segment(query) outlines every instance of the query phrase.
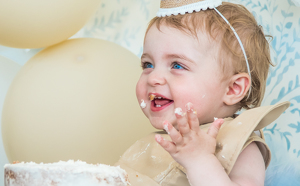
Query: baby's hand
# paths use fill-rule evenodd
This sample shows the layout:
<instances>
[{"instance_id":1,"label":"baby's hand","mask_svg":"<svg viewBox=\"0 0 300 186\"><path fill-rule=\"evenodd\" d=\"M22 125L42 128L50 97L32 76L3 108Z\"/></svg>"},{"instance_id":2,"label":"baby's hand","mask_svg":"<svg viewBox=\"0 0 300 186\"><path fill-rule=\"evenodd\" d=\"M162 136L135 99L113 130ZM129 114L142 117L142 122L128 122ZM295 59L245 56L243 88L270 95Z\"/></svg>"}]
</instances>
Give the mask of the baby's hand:
<instances>
[{"instance_id":1,"label":"baby's hand","mask_svg":"<svg viewBox=\"0 0 300 186\"><path fill-rule=\"evenodd\" d=\"M223 119L218 119L214 121L206 133L200 129L199 125L199 121L197 117L197 113L193 109L192 103L188 103L186 106L187 111L186 115L182 115L176 114L177 120L178 132L168 121L164 122L164 128L168 133L172 141L168 141L163 138L159 135L155 136L156 141L180 164L186 168L193 165L200 158L202 159L208 156L214 155L215 151L216 143L216 137L220 128L224 121Z\"/></svg>"}]
</instances>

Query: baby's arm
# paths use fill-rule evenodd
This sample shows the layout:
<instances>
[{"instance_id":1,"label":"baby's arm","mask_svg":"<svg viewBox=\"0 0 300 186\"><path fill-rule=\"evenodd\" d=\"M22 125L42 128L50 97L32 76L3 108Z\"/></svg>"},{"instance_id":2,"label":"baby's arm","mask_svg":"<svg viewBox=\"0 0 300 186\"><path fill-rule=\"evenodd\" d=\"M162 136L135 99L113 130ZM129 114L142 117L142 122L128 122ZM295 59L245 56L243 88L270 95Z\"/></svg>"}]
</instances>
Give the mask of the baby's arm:
<instances>
[{"instance_id":1,"label":"baby's arm","mask_svg":"<svg viewBox=\"0 0 300 186\"><path fill-rule=\"evenodd\" d=\"M264 185L265 173L265 165L264 160L259 149L258 148L255 142L253 142L245 148L241 153L238 158L229 176L232 181L239 184L240 185L259 185L263 186Z\"/></svg>"},{"instance_id":2,"label":"baby's arm","mask_svg":"<svg viewBox=\"0 0 300 186\"><path fill-rule=\"evenodd\" d=\"M191 185L194 186L208 185L212 186L216 185L218 186L241 185L245 186L263 185L264 181L264 163L261 155L255 143L248 146L240 155L229 176L226 173L223 167L214 154L216 145L216 137L220 127L223 123L223 119L218 119L212 124L207 133L203 131L199 128L199 122L197 116L193 111L193 107L191 103L188 103L186 116L176 115L179 132L170 124L167 122L163 123L172 140L172 142L165 140L159 135L156 136L156 140L165 150L169 152L172 157L187 170L187 176Z\"/></svg>"}]
</instances>

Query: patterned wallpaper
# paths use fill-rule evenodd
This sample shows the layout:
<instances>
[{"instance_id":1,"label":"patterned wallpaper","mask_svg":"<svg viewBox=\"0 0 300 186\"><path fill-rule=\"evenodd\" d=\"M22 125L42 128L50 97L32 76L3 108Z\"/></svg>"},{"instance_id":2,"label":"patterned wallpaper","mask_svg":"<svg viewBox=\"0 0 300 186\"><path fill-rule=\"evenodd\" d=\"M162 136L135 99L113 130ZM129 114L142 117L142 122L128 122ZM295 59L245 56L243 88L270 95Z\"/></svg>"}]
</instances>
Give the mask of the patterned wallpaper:
<instances>
[{"instance_id":1,"label":"patterned wallpaper","mask_svg":"<svg viewBox=\"0 0 300 186\"><path fill-rule=\"evenodd\" d=\"M291 106L285 111L283 115L272 124L268 126L263 130L268 144L272 152L272 160L267 172L265 184L270 186L291 185L300 185L300 109L300 83L299 85L300 66L300 7L297 7L292 0L241 0L240 3L246 6L255 16L258 22L264 27L265 33L273 36L272 44L272 60L275 65L271 70L267 82L267 87L264 100L262 105L272 105L278 102L287 101L291 101Z\"/></svg>"},{"instance_id":2,"label":"patterned wallpaper","mask_svg":"<svg viewBox=\"0 0 300 186\"><path fill-rule=\"evenodd\" d=\"M258 22L264 27L265 33L274 36L271 42L272 48L272 57L273 63L277 65L272 68L268 78L266 92L263 105L273 104L283 101L290 101L292 104L279 119L264 129L265 136L272 152L272 161L267 171L265 185L269 186L296 185L300 185L300 84L299 80L300 58L300 8L294 5L300 5L299 0L225 0L231 2L243 4L254 14ZM112 41L128 49L136 55L141 56L144 33L149 20L154 17L159 7L159 0L102 0L101 5L93 18L79 31L71 38L92 37ZM0 55L5 57L21 66L41 49L18 49L6 47L0 45ZM0 164L7 163L1 142L0 144ZM1 94L5 95L7 89L0 87ZM3 182L4 177L0 176L0 186ZM3 104L3 97L0 97L0 103ZM11 73L15 73L19 68L15 68L15 72ZM12 81L9 78L7 82ZM0 78L4 75L0 74Z\"/></svg>"}]
</instances>

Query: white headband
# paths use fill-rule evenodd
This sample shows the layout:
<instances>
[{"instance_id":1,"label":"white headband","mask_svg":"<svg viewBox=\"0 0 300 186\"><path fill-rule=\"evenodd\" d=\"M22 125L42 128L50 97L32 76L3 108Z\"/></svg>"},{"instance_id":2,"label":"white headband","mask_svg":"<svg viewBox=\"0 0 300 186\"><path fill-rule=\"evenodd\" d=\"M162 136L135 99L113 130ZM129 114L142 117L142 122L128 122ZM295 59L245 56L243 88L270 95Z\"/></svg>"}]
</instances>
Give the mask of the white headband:
<instances>
[{"instance_id":1,"label":"white headband","mask_svg":"<svg viewBox=\"0 0 300 186\"><path fill-rule=\"evenodd\" d=\"M210 9L214 9L224 20L230 27L238 41L244 55L250 80L250 85L249 92L247 98L248 99L250 95L251 91L252 78L250 69L249 64L246 53L240 38L235 30L229 22L216 8L217 7L222 4L222 0L205 0L201 1L201 0L200 1L188 4L185 4L181 6L169 8L165 8L161 7L157 13L157 17L163 17L168 16L181 14L182 15L186 13L198 12L202 10ZM162 3L167 0L161 0L161 4ZM184 2L188 1L184 0ZM171 2L173 1L168 1Z\"/></svg>"}]
</instances>

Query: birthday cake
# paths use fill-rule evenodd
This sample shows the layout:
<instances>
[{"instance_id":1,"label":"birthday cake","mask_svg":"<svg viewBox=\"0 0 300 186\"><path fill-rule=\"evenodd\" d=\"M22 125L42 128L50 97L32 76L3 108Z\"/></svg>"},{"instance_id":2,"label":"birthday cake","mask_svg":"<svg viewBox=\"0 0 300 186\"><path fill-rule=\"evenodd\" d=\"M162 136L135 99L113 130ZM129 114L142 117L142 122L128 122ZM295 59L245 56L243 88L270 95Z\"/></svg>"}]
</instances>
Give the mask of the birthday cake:
<instances>
[{"instance_id":1,"label":"birthday cake","mask_svg":"<svg viewBox=\"0 0 300 186\"><path fill-rule=\"evenodd\" d=\"M13 164L6 164L4 167L4 179L5 186L126 186L130 185L127 174L124 170L119 167L112 166L101 164L87 164L86 162L70 160L66 162L62 161L54 163L44 164L43 163L37 164L33 162L27 163L22 162Z\"/></svg>"}]
</instances>

